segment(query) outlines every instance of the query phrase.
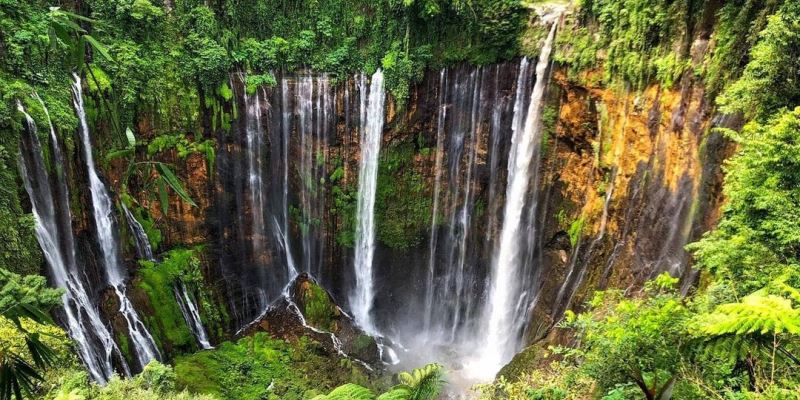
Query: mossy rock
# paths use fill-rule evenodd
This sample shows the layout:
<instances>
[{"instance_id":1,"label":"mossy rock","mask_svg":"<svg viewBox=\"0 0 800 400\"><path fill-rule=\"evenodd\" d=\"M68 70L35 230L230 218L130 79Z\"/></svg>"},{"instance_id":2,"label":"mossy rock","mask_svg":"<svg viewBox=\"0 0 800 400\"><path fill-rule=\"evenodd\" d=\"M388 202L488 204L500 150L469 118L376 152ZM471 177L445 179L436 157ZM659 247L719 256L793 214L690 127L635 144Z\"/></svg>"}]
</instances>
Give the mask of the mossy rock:
<instances>
[{"instance_id":1,"label":"mossy rock","mask_svg":"<svg viewBox=\"0 0 800 400\"><path fill-rule=\"evenodd\" d=\"M294 297L309 324L319 329L335 332L336 328L335 319L341 315L339 308L335 305L329 294L322 288L310 279L299 279L296 284Z\"/></svg>"},{"instance_id":2,"label":"mossy rock","mask_svg":"<svg viewBox=\"0 0 800 400\"><path fill-rule=\"evenodd\" d=\"M496 376L498 378L502 376L509 382L515 382L524 374L533 370L542 365L551 355L549 351L545 349L543 344L535 344L524 349L515 355L509 363L502 367Z\"/></svg>"}]
</instances>

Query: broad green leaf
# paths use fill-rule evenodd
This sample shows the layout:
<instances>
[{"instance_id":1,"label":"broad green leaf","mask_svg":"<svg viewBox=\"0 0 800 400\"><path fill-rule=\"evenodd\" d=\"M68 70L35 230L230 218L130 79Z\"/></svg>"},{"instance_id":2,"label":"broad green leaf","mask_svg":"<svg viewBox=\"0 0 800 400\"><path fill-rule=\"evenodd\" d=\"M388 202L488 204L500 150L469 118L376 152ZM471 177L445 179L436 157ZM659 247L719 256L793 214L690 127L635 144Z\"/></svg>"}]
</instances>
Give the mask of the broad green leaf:
<instances>
[{"instance_id":1,"label":"broad green leaf","mask_svg":"<svg viewBox=\"0 0 800 400\"><path fill-rule=\"evenodd\" d=\"M113 150L108 153L107 153L105 157L106 161L111 161L115 159L129 156L133 154L133 149L131 148L127 148L125 149L117 150Z\"/></svg>"},{"instance_id":2,"label":"broad green leaf","mask_svg":"<svg viewBox=\"0 0 800 400\"><path fill-rule=\"evenodd\" d=\"M114 61L106 48L106 47L99 42L91 36L87 34L82 36L82 38L85 38L88 43L102 56L109 61Z\"/></svg>"},{"instance_id":3,"label":"broad green leaf","mask_svg":"<svg viewBox=\"0 0 800 400\"><path fill-rule=\"evenodd\" d=\"M175 175L167 165L162 163L156 164L160 174L163 179L179 196L183 200L192 206L197 206L185 190L179 179Z\"/></svg>"},{"instance_id":4,"label":"broad green leaf","mask_svg":"<svg viewBox=\"0 0 800 400\"><path fill-rule=\"evenodd\" d=\"M161 205L161 210L163 215L166 216L168 213L169 204L168 201L169 200L166 185L163 177L160 177L157 181L158 187L159 201Z\"/></svg>"},{"instance_id":5,"label":"broad green leaf","mask_svg":"<svg viewBox=\"0 0 800 400\"><path fill-rule=\"evenodd\" d=\"M126 129L126 136L130 147L135 147L136 143L135 135L134 134L132 130L128 127Z\"/></svg>"}]
</instances>

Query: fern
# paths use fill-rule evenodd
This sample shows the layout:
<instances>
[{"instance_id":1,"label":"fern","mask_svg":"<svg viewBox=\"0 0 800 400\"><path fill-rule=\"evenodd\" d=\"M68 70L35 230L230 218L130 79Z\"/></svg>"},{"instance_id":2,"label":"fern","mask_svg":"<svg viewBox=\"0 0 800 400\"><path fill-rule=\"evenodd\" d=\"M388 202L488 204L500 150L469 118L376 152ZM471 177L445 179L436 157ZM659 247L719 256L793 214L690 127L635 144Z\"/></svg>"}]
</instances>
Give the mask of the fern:
<instances>
[{"instance_id":1,"label":"fern","mask_svg":"<svg viewBox=\"0 0 800 400\"><path fill-rule=\"evenodd\" d=\"M383 394L378 397L377 400L411 400L413 395L413 391L406 387L402 387L398 386Z\"/></svg>"},{"instance_id":2,"label":"fern","mask_svg":"<svg viewBox=\"0 0 800 400\"><path fill-rule=\"evenodd\" d=\"M429 364L421 368L415 369L411 372L401 372L398 376L399 384L393 387L387 392L382 394L376 399L374 394L368 389L358 385L352 384L346 384L335 389L330 394L315 396L312 400L422 400L433 400L437 398L444 384L442 366L438 364Z\"/></svg>"},{"instance_id":3,"label":"fern","mask_svg":"<svg viewBox=\"0 0 800 400\"><path fill-rule=\"evenodd\" d=\"M718 306L714 312L701 317L700 332L705 336L713 337L725 335L780 334L786 333L795 335L800 334L800 309L794 308L791 300L783 297L758 292L746 297L739 303L731 303Z\"/></svg>"},{"instance_id":4,"label":"fern","mask_svg":"<svg viewBox=\"0 0 800 400\"><path fill-rule=\"evenodd\" d=\"M391 391L385 394L392 396L380 400L398 399L419 400L432 400L437 398L444 384L443 375L443 369L441 365L433 363L425 366L421 368L415 369L411 372L402 372L397 376L401 384L394 387ZM402 395L407 392L407 397L394 397ZM397 391L397 393L391 393Z\"/></svg>"},{"instance_id":5,"label":"fern","mask_svg":"<svg viewBox=\"0 0 800 400\"><path fill-rule=\"evenodd\" d=\"M316 396L311 400L374 400L375 396L371 390L355 384L349 383L338 387L328 394L327 396L323 395Z\"/></svg>"}]
</instances>

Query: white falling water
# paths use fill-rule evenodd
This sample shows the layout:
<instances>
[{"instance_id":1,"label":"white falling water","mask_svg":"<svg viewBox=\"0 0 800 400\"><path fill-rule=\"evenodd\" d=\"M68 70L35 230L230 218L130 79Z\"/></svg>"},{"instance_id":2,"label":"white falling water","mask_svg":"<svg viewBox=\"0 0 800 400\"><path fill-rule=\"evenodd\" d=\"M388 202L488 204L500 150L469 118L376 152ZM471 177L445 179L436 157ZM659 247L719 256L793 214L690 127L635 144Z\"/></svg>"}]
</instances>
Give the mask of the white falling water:
<instances>
[{"instance_id":1,"label":"white falling water","mask_svg":"<svg viewBox=\"0 0 800 400\"><path fill-rule=\"evenodd\" d=\"M152 337L142 322L125 292L126 288L125 283L127 272L120 259L118 244L114 231L114 226L112 202L106 188L97 174L92 153L91 142L83 104L81 81L78 75L74 74L75 81L73 85L74 103L79 119L81 137L83 144L85 161L87 165L95 226L108 282L114 289L120 302L120 312L125 318L129 328L130 339L133 343L135 353L142 367L152 361L161 357Z\"/></svg>"},{"instance_id":2,"label":"white falling water","mask_svg":"<svg viewBox=\"0 0 800 400\"><path fill-rule=\"evenodd\" d=\"M246 153L248 173L249 202L251 213L251 236L250 240L254 259L262 284L267 279L264 275L266 262L261 261L267 256L266 232L264 212L265 208L263 171L262 164L262 151L264 139L264 134L261 122L261 99L258 90L251 96L245 93L243 97L246 113ZM259 309L265 310L270 302L265 288L257 286L258 293Z\"/></svg>"},{"instance_id":3,"label":"white falling water","mask_svg":"<svg viewBox=\"0 0 800 400\"><path fill-rule=\"evenodd\" d=\"M289 169L290 163L289 142L291 130L291 126L292 110L289 106L289 96L288 79L282 76L281 83L281 104L282 108L281 117L281 145L283 170L282 195L282 226L273 216L273 224L274 232L279 236L279 242L282 247L287 259L288 279L291 282L298 274L296 265L293 258L292 249L289 234L289 225L290 221L288 212L289 208Z\"/></svg>"},{"instance_id":4,"label":"white falling water","mask_svg":"<svg viewBox=\"0 0 800 400\"><path fill-rule=\"evenodd\" d=\"M213 348L210 344L206 330L203 326L198 309L195 302L189 293L186 286L178 279L173 285L173 293L175 297L187 325L202 348L205 349ZM137 256L141 259L154 262L157 261L155 257L149 240L144 229L125 204L121 203L123 211L125 215L134 238L136 246Z\"/></svg>"},{"instance_id":5,"label":"white falling water","mask_svg":"<svg viewBox=\"0 0 800 400\"><path fill-rule=\"evenodd\" d=\"M484 378L491 378L513 355L519 345L519 333L527 316L519 315L517 302L520 294L518 267L524 261L520 259L520 238L522 223L522 213L525 206L529 183L529 175L532 164L539 161L534 159L541 141L541 105L547 83L546 72L557 25L554 23L540 53L536 68L536 80L532 94L523 130L515 129L512 138L512 152L509 159L506 201L498 251L494 261L491 286L489 294L486 341L480 352L478 364L471 370Z\"/></svg>"},{"instance_id":6,"label":"white falling water","mask_svg":"<svg viewBox=\"0 0 800 400\"><path fill-rule=\"evenodd\" d=\"M375 244L375 232L374 209L377 182L378 164L378 159L384 122L384 110L385 96L382 70L378 70L372 75L369 91L369 97L366 112L363 111L364 100L362 100L362 120L359 184L357 204L357 221L355 241L355 252L354 263L356 282L355 292L350 301L355 319L366 332L374 333L375 329L372 322L371 311L374 296L373 267L373 259Z\"/></svg>"},{"instance_id":7,"label":"white falling water","mask_svg":"<svg viewBox=\"0 0 800 400\"><path fill-rule=\"evenodd\" d=\"M314 157L313 116L313 103L314 85L312 76L300 76L297 83L296 94L296 104L298 116L298 134L300 138L300 165L299 169L301 184L300 197L302 217L300 224L303 256L302 261L302 271L309 273L315 272L316 262L314 256L316 247L312 235L311 221L315 218L313 213L314 205L314 187L315 183L314 176Z\"/></svg>"},{"instance_id":8,"label":"white falling water","mask_svg":"<svg viewBox=\"0 0 800 400\"><path fill-rule=\"evenodd\" d=\"M134 238L135 246L138 258L149 261L155 261L153 250L145 231L142 226L128 208L123 201L121 202L121 206L125 215L129 227Z\"/></svg>"},{"instance_id":9,"label":"white falling water","mask_svg":"<svg viewBox=\"0 0 800 400\"><path fill-rule=\"evenodd\" d=\"M444 102L444 91L446 87L446 77L444 68L440 73L439 101L437 121L436 144L436 151L434 173L435 174L430 228L429 255L428 267L426 276L425 310L424 315L423 328L426 333L430 331L433 316L430 310L433 310L435 283L436 252L438 235L436 233L436 221L439 211L439 200L441 189L441 183L444 153L444 129L446 118L446 108Z\"/></svg>"},{"instance_id":10,"label":"white falling water","mask_svg":"<svg viewBox=\"0 0 800 400\"><path fill-rule=\"evenodd\" d=\"M173 286L174 294L180 309L186 322L200 345L202 349L210 349L214 347L211 345L206 331L202 324L202 321L196 304L186 287L181 281L177 281Z\"/></svg>"},{"instance_id":11,"label":"white falling water","mask_svg":"<svg viewBox=\"0 0 800 400\"><path fill-rule=\"evenodd\" d=\"M52 180L59 188L58 200L50 187L50 179L43 162L34 122L19 104L19 110L25 115L32 145L30 149L21 152L19 165L25 188L30 198L36 223L35 232L50 270L55 286L65 290L62 299L67 331L76 344L78 355L86 366L92 378L100 384L105 384L114 372L112 359L116 356L122 363L123 373L130 375L110 332L100 319L99 312L92 303L75 264L75 249L72 234L70 209L65 178L62 172ZM57 139L51 123L50 136L52 147L54 164L58 168L63 165ZM61 216L57 211L55 205L56 201L61 202ZM35 96L41 103L49 120L46 107L39 97Z\"/></svg>"}]
</instances>

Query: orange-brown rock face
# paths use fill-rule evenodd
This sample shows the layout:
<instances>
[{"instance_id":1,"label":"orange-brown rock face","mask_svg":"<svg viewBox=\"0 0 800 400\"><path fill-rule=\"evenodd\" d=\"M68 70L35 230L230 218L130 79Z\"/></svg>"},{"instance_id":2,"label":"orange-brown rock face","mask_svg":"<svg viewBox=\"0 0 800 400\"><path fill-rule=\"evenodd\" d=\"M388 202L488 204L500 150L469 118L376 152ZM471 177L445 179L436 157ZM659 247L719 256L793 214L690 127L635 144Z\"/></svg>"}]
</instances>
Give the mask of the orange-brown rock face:
<instances>
[{"instance_id":1,"label":"orange-brown rock face","mask_svg":"<svg viewBox=\"0 0 800 400\"><path fill-rule=\"evenodd\" d=\"M690 268L691 259L682 248L715 223L721 199L721 162L732 148L716 132L711 132L713 111L705 101L703 88L688 76L673 89L653 85L638 93L597 87L582 87L568 81L562 73L555 71L552 90L560 95L555 137L550 139L544 182L548 203L547 214L543 216L546 228L545 267L548 278L544 281L539 305L532 320L531 337L541 337L566 309L579 307L593 289L614 288L638 290L646 280L664 271L683 278L683 289L688 291L695 277ZM570 240L555 240L569 235Z\"/></svg>"},{"instance_id":2,"label":"orange-brown rock face","mask_svg":"<svg viewBox=\"0 0 800 400\"><path fill-rule=\"evenodd\" d=\"M535 298L527 334L529 340L544 337L567 309L578 307L594 289L610 287L637 290L648 279L665 270L683 278L687 291L694 279L684 247L715 223L721 198L721 163L731 146L712 130L714 110L704 100L703 88L688 76L672 89L653 85L639 92L577 85L555 68L544 107L545 122L539 183L528 194L538 199L533 250L529 255L536 264L537 282L529 290ZM352 283L352 249L339 239L353 227L346 208L354 207L359 170L359 93L355 78L330 88L328 97L318 97L325 79L313 78L309 108L300 108L300 77L290 77L277 86L259 92L263 149L261 161L265 223L261 230L254 229L254 210L246 157L248 149L243 87L235 86L237 116L229 132L217 132L215 165L212 172L204 153L181 158L173 152L159 155L159 160L171 164L197 206L191 207L172 192L166 216L154 188L137 181L131 186L139 203L150 213L164 237L162 249L199 244L208 244L208 258L203 270L209 283L227 300L232 320L245 323L260 313L256 293L262 279L278 293L285 284L275 277L291 263L298 272L309 270L344 306ZM399 148L411 149L410 159L381 184L397 185L410 175L422 188L422 201L438 202L434 224L429 215L419 225L418 239L406 247L394 248L378 240L374 263L378 292L375 309L380 325L406 327L421 324L420 313L407 311L422 309L428 282L460 282L462 303L439 302L454 310L452 321L478 321L492 267L492 255L501 229L511 129L520 60L481 69L461 65L445 72L429 71L401 110L388 100L381 162ZM448 277L452 270L467 271L462 277ZM317 202L307 210L302 203L311 197Z\"/></svg>"}]
</instances>

